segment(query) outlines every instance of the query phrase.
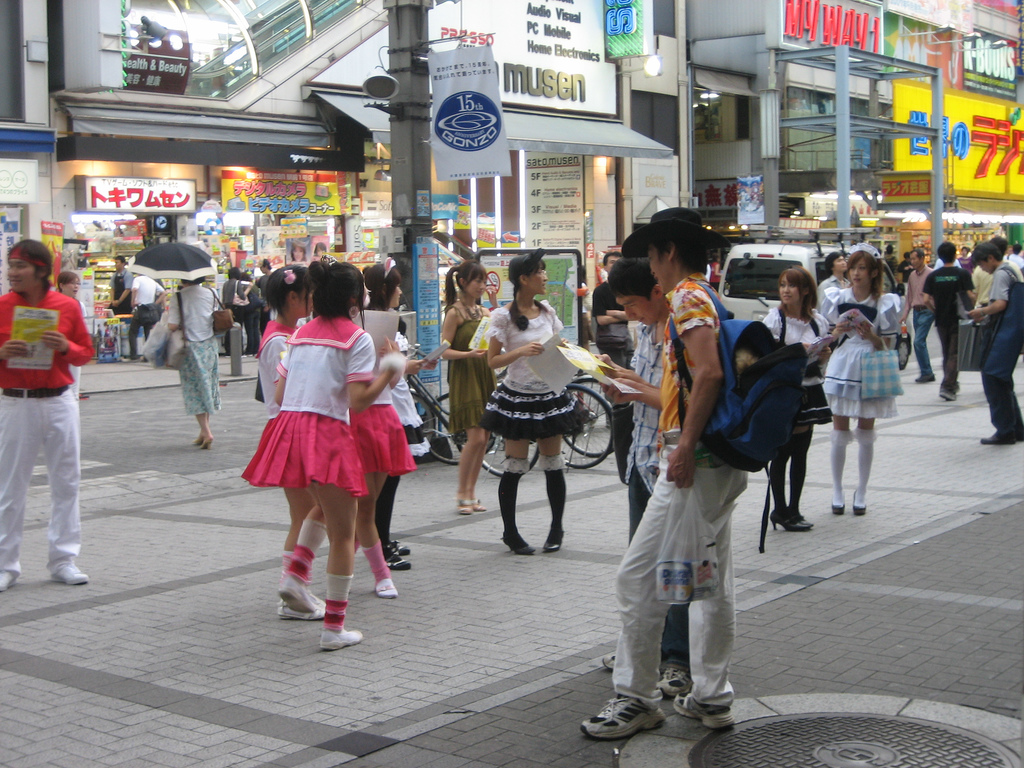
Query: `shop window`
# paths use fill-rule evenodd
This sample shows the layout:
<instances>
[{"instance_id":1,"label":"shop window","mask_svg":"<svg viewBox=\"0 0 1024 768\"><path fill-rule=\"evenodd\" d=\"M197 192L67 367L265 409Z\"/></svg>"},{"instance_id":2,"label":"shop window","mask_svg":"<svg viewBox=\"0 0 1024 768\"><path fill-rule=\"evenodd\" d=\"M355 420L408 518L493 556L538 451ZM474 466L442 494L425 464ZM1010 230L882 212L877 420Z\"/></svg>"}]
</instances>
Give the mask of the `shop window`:
<instances>
[{"instance_id":1,"label":"shop window","mask_svg":"<svg viewBox=\"0 0 1024 768\"><path fill-rule=\"evenodd\" d=\"M631 128L636 131L672 149L678 155L679 149L678 99L672 96L633 90L631 94Z\"/></svg>"},{"instance_id":2,"label":"shop window","mask_svg":"<svg viewBox=\"0 0 1024 768\"><path fill-rule=\"evenodd\" d=\"M676 0L654 0L653 5L653 34L674 38L676 34L676 25L675 4Z\"/></svg>"},{"instance_id":3,"label":"shop window","mask_svg":"<svg viewBox=\"0 0 1024 768\"><path fill-rule=\"evenodd\" d=\"M719 142L731 142L750 139L750 120L751 99L746 96L723 94L705 90L694 93L694 142L697 144Z\"/></svg>"},{"instance_id":4,"label":"shop window","mask_svg":"<svg viewBox=\"0 0 1024 768\"><path fill-rule=\"evenodd\" d=\"M835 170L835 137L821 133L794 129L784 129L782 133L783 151L782 169L796 171ZM795 87L789 87L787 92L785 117L798 117L835 114L835 95L830 93ZM866 138L851 137L851 167L856 170L873 168L872 159L873 142ZM850 110L853 115L867 116L869 112L869 103L863 99L851 99Z\"/></svg>"},{"instance_id":5,"label":"shop window","mask_svg":"<svg viewBox=\"0 0 1024 768\"><path fill-rule=\"evenodd\" d=\"M0 7L0 65L4 74L4 87L0 89L0 119L19 121L24 120L23 89L24 73L23 69L24 51L20 33L22 28L20 3L3 3Z\"/></svg>"}]
</instances>

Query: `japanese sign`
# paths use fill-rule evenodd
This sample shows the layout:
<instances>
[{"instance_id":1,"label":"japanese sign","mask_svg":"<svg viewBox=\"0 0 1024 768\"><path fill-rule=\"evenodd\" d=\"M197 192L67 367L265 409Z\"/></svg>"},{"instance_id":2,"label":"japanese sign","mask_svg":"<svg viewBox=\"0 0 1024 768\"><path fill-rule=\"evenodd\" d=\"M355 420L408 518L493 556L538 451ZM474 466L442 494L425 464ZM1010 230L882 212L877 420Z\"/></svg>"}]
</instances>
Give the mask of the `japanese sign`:
<instances>
[{"instance_id":1,"label":"japanese sign","mask_svg":"<svg viewBox=\"0 0 1024 768\"><path fill-rule=\"evenodd\" d=\"M942 147L947 163L947 178L952 179L952 194L996 196L1011 199L1024 199L1024 122L1021 105L982 96L971 96L961 93L944 94L944 114L935 121L931 113L931 91L923 87L896 82L893 88L893 106L894 120L915 125L930 125L941 124L943 137ZM894 158L896 171L926 171L931 169L931 142L923 136L895 141Z\"/></svg>"},{"instance_id":2,"label":"japanese sign","mask_svg":"<svg viewBox=\"0 0 1024 768\"><path fill-rule=\"evenodd\" d=\"M929 204L931 200L931 175L926 173L894 173L883 176L881 192L886 206L903 203Z\"/></svg>"},{"instance_id":3,"label":"japanese sign","mask_svg":"<svg viewBox=\"0 0 1024 768\"><path fill-rule=\"evenodd\" d=\"M38 202L38 160L29 160L5 158L0 158L0 203L7 204L21 204Z\"/></svg>"},{"instance_id":4,"label":"japanese sign","mask_svg":"<svg viewBox=\"0 0 1024 768\"><path fill-rule=\"evenodd\" d=\"M764 187L763 176L738 177L737 223L741 225L764 224L765 220Z\"/></svg>"},{"instance_id":5,"label":"japanese sign","mask_svg":"<svg viewBox=\"0 0 1024 768\"><path fill-rule=\"evenodd\" d=\"M565 254L546 254L544 258L547 274L546 295L537 298L547 301L552 307L565 327L560 335L568 341L576 343L579 337L579 330L577 326L578 310L578 303L576 299L577 281L577 256ZM512 300L512 285L508 277L508 267L511 260L516 254L506 252L499 253L482 253L479 260L486 271L488 288L495 287L498 292L499 302L503 304Z\"/></svg>"},{"instance_id":6,"label":"japanese sign","mask_svg":"<svg viewBox=\"0 0 1024 768\"><path fill-rule=\"evenodd\" d=\"M604 26L607 58L615 58L652 53L654 49L653 38L653 3L649 0L606 0L606 6L604 10Z\"/></svg>"},{"instance_id":7,"label":"japanese sign","mask_svg":"<svg viewBox=\"0 0 1024 768\"><path fill-rule=\"evenodd\" d=\"M525 245L529 248L567 248L584 249L584 207L583 192L584 180L582 156L575 155L528 153L526 161L526 183L527 229L525 236Z\"/></svg>"},{"instance_id":8,"label":"japanese sign","mask_svg":"<svg viewBox=\"0 0 1024 768\"><path fill-rule=\"evenodd\" d=\"M246 211L253 213L316 216L336 216L348 213L348 187L343 184L339 187L339 174L332 172L283 172L279 173L236 170L223 170L222 175L222 196L225 211Z\"/></svg>"},{"instance_id":9,"label":"japanese sign","mask_svg":"<svg viewBox=\"0 0 1024 768\"><path fill-rule=\"evenodd\" d=\"M973 38L963 38L963 75L966 90L1012 100L1016 99L1016 73L1015 50L1002 39L989 35Z\"/></svg>"},{"instance_id":10,"label":"japanese sign","mask_svg":"<svg viewBox=\"0 0 1024 768\"><path fill-rule=\"evenodd\" d=\"M433 108L431 147L433 151L437 180L444 181L486 176L511 176L512 170L499 89L498 72L490 47L462 47L446 52L431 52L429 58Z\"/></svg>"},{"instance_id":11,"label":"japanese sign","mask_svg":"<svg viewBox=\"0 0 1024 768\"><path fill-rule=\"evenodd\" d=\"M420 239L413 245L414 269L414 296L417 319L416 340L424 352L428 352L436 348L440 343L441 316L438 265L439 257L438 244L431 239ZM437 385L440 381L440 366L431 371L423 370L419 374L422 381Z\"/></svg>"},{"instance_id":12,"label":"japanese sign","mask_svg":"<svg viewBox=\"0 0 1024 768\"><path fill-rule=\"evenodd\" d=\"M700 209L723 208L735 208L738 204L739 197L737 180L712 180L700 183L695 189L695 194L698 198Z\"/></svg>"},{"instance_id":13,"label":"japanese sign","mask_svg":"<svg viewBox=\"0 0 1024 768\"><path fill-rule=\"evenodd\" d=\"M888 13L893 13L914 18L936 27L951 27L962 33L969 33L973 31L973 3L957 0L888 0L886 8Z\"/></svg>"},{"instance_id":14,"label":"japanese sign","mask_svg":"<svg viewBox=\"0 0 1024 768\"><path fill-rule=\"evenodd\" d=\"M190 213L196 211L196 184L194 180L174 179L109 177L86 177L80 176L76 178L77 211L104 212L114 211L134 213Z\"/></svg>"}]
</instances>

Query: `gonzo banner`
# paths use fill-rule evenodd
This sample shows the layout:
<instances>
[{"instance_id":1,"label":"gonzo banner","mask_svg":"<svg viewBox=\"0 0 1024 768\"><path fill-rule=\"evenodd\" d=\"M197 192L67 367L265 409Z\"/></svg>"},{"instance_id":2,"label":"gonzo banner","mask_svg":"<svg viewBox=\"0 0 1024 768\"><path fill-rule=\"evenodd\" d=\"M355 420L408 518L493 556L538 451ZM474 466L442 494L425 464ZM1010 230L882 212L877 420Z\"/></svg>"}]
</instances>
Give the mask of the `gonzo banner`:
<instances>
[{"instance_id":1,"label":"gonzo banner","mask_svg":"<svg viewBox=\"0 0 1024 768\"><path fill-rule=\"evenodd\" d=\"M433 110L431 142L437 179L442 181L466 179L472 177L511 176L511 164L501 105L498 72L490 46L477 47L464 47L444 52L431 52L429 57Z\"/></svg>"}]
</instances>

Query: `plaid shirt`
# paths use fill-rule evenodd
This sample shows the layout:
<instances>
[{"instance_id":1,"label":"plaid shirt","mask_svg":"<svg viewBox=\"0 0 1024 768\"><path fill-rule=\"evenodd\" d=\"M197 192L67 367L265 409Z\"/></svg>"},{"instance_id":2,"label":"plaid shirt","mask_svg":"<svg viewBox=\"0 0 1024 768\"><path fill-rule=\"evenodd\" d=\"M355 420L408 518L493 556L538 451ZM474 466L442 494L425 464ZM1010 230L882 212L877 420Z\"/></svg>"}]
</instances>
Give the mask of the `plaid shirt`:
<instances>
[{"instance_id":1,"label":"plaid shirt","mask_svg":"<svg viewBox=\"0 0 1024 768\"><path fill-rule=\"evenodd\" d=\"M635 467L649 492L653 490L658 472L658 452L657 439L660 410L644 403L635 401L633 413L633 439L628 456L626 476L628 478ZM636 349L632 361L632 367L637 374L646 381L656 386L660 384L663 370L662 357L663 342L655 337L656 326L640 324L638 328Z\"/></svg>"}]
</instances>

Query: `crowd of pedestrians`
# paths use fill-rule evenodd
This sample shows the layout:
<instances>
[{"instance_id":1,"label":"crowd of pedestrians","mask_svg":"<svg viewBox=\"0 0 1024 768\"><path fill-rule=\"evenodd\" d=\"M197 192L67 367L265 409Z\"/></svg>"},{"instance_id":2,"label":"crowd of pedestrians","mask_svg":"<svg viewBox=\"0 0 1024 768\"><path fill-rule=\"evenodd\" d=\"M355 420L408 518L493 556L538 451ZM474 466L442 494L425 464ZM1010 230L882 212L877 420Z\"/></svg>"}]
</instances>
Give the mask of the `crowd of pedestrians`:
<instances>
[{"instance_id":1,"label":"crowd of pedestrians","mask_svg":"<svg viewBox=\"0 0 1024 768\"><path fill-rule=\"evenodd\" d=\"M689 208L659 211L605 260L609 277L595 293L594 315L601 330L637 321L636 343L618 344L621 331L596 335L614 378L630 386L605 390L618 403L632 403L632 430L622 476L628 488L628 543L614 584L622 627L614 654L606 657L615 696L580 728L593 739L618 739L662 724L661 698L672 698L674 711L716 730L734 724L728 668L736 632L730 518L748 477L710 451L701 440L724 378L718 342L723 318L707 281L708 251L729 246ZM257 487L282 487L289 518L275 608L283 619L321 621L320 647L331 652L360 642L363 634L347 622L357 557L363 551L377 598L398 598L391 571L412 568L390 531L401 479L426 447L405 377L433 363L409 359L404 329L377 347L363 327L363 309L394 312L401 298L401 275L391 262L360 271L350 264L318 261L265 271L258 284L234 271L220 297L200 280L184 282L172 296L144 281L120 279L114 299L136 307L167 302L170 330L181 329L188 343L180 372L185 411L199 422L198 447L212 448L211 415L220 409L214 312L221 302L246 310L247 346L259 358L259 384L267 414L266 426L242 477ZM845 515L848 498L843 480L848 446L857 443L857 480L850 502L854 516L866 515L878 420L897 416L897 394L875 396L867 390L867 373L878 354L888 352L912 310L920 383L934 381L926 336L934 323L944 355L939 397L957 399L959 330L968 320L984 325L981 376L995 432L984 445L1005 445L1024 440L1024 426L1011 379L1024 342L1024 281L1000 241L979 243L971 252L972 265L989 277L983 302L975 276L958 263L956 245L944 242L935 250L943 265L933 271L920 248L909 253L905 297L883 290L883 255L866 242L827 257L828 278L819 286L804 268L785 269L778 278L779 302L763 321L779 344L814 349L802 381L805 397L789 438L770 465L771 522L789 532L811 532L813 513L800 506L814 426L831 423L832 514ZM497 494L504 545L516 556L536 553L517 528L518 486L529 469L528 446L536 441L552 520L542 551L556 553L564 545L566 491L561 437L579 427L575 404L565 391L556 391L529 365L564 328L545 296L548 284L543 250L517 255L508 266L513 299L504 306L483 307L486 277L480 263L467 261L449 271L442 336L447 343L452 429L467 433L459 467L455 511L463 515L486 510L475 488L489 435L504 438L505 462ZM67 294L51 289L52 258L43 244L26 240L10 249L7 267L12 290L0 302L0 593L20 576L19 552L29 477L40 449L46 458L52 499L48 566L54 579L71 585L89 581L74 563L82 547L78 520L79 424L74 368L91 359L92 346L69 274L56 280ZM682 517L697 517L714 541L719 587L705 599L676 602L660 599L655 573L668 534ZM21 307L53 310L55 322L35 347L13 337L13 322ZM328 542L324 599L309 590L317 550ZM18 360L49 354L50 366L23 367ZM500 385L494 370L506 369Z\"/></svg>"}]
</instances>

